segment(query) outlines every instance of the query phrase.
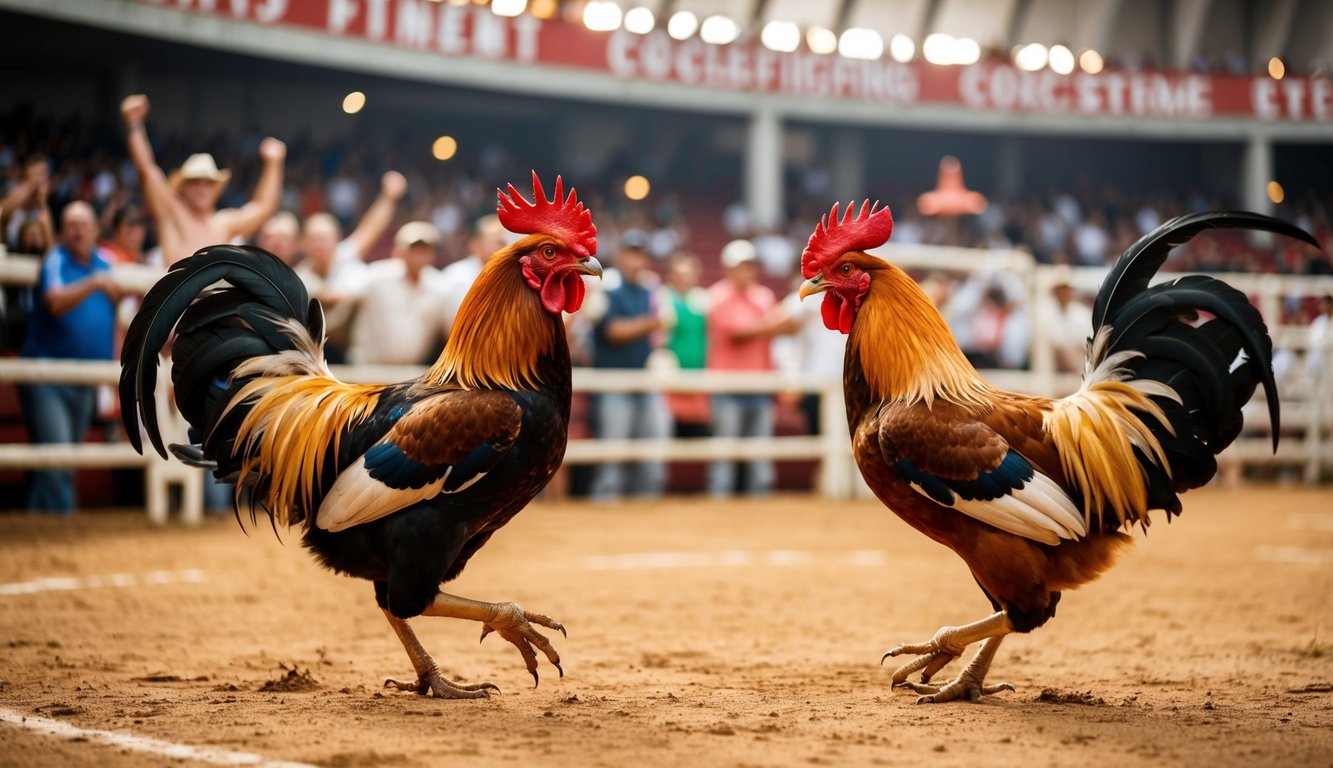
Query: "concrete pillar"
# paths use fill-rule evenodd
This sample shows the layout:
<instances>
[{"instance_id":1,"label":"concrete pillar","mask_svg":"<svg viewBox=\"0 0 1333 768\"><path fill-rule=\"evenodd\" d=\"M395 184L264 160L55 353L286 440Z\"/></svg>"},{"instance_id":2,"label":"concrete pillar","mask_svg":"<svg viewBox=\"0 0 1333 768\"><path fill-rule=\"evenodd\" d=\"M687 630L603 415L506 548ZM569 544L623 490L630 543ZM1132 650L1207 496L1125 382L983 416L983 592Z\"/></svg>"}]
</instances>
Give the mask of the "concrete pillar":
<instances>
[{"instance_id":1,"label":"concrete pillar","mask_svg":"<svg viewBox=\"0 0 1333 768\"><path fill-rule=\"evenodd\" d=\"M867 193L865 179L865 138L863 132L857 129L843 128L834 132L830 149L831 190L833 194L833 199L839 201L860 201ZM872 197L879 193L874 190L869 190Z\"/></svg>"},{"instance_id":2,"label":"concrete pillar","mask_svg":"<svg viewBox=\"0 0 1333 768\"><path fill-rule=\"evenodd\" d=\"M1267 183L1273 179L1272 141L1268 136L1256 133L1251 135L1247 142L1241 188L1239 197L1246 209L1251 211L1268 214L1272 214L1274 206L1267 194Z\"/></svg>"},{"instance_id":3,"label":"concrete pillar","mask_svg":"<svg viewBox=\"0 0 1333 768\"><path fill-rule=\"evenodd\" d=\"M1009 135L998 138L995 163L996 194L1003 200L1014 202L1021 197L1024 185L1023 170L1023 150L1022 139L1017 136Z\"/></svg>"},{"instance_id":4,"label":"concrete pillar","mask_svg":"<svg viewBox=\"0 0 1333 768\"><path fill-rule=\"evenodd\" d=\"M743 197L757 228L766 228L777 224L783 219L783 166L781 121L776 111L769 107L761 107L751 115L744 155L744 184Z\"/></svg>"}]
</instances>

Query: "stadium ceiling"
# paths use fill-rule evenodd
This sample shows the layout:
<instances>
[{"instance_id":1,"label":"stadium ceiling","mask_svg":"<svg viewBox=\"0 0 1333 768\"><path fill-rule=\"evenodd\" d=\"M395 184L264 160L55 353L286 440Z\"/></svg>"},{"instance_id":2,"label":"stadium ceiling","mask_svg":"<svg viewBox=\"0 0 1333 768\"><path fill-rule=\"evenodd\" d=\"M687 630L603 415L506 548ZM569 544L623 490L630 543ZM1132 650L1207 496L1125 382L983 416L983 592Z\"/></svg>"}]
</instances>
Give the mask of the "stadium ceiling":
<instances>
[{"instance_id":1,"label":"stadium ceiling","mask_svg":"<svg viewBox=\"0 0 1333 768\"><path fill-rule=\"evenodd\" d=\"M690 13L698 20L718 15L736 21L740 29L758 35L772 22L790 23L809 34L810 29L827 30L839 35L849 29L869 29L886 42L899 35L909 39L919 55L931 34L970 39L983 51L1014 52L1031 43L1048 47L1062 44L1077 54L1089 49L1128 65L1150 65L1163 68L1243 72L1262 71L1272 57L1281 57L1296 72L1327 73L1333 56L1333 4L1325 0L613 0L625 13L642 6L658 20L669 20L678 13ZM584 6L583 2L564 1L562 7Z\"/></svg>"}]
</instances>

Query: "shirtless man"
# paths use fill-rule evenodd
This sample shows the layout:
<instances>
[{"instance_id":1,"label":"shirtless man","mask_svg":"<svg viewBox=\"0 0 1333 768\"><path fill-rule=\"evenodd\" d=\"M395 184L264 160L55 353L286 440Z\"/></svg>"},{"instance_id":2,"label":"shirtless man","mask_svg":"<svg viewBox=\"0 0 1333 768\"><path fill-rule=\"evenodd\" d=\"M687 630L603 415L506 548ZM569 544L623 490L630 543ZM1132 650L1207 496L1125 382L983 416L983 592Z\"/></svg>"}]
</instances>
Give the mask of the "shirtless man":
<instances>
[{"instance_id":1,"label":"shirtless man","mask_svg":"<svg viewBox=\"0 0 1333 768\"><path fill-rule=\"evenodd\" d=\"M277 210L280 201L286 145L272 137L263 139L259 148L263 168L252 200L240 208L217 210L216 204L227 179L227 172L219 171L210 155L194 155L187 162L179 186L175 189L156 162L143 125L149 110L148 97L138 94L125 98L120 107L126 125L129 153L141 178L146 205L157 221L164 263L168 267L204 247L249 237Z\"/></svg>"}]
</instances>

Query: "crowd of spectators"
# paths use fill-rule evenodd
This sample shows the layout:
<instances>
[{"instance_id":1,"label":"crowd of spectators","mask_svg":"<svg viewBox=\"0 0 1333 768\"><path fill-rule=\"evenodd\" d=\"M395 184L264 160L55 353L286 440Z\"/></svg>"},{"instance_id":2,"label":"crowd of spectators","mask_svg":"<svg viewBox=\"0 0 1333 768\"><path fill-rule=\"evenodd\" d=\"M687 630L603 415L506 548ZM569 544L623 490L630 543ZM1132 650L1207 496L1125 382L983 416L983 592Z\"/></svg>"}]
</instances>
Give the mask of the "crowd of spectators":
<instances>
[{"instance_id":1,"label":"crowd of spectators","mask_svg":"<svg viewBox=\"0 0 1333 768\"><path fill-rule=\"evenodd\" d=\"M285 144L261 136L207 137L194 145L179 136L149 134L147 101L127 100L122 109L126 133L104 135L77 121L54 123L14 114L0 118L0 225L9 252L50 254L34 299L24 302L28 327L49 337L52 294L83 279L78 298L105 303L121 298L104 280L103 263L134 262L168 265L213 240L255 242L294 266L327 310L333 362L404 364L430 362L445 342L459 303L489 255L503 246L506 234L492 213L494 182L527 175L501 146L489 145L464 162L417 160L397 146L296 137ZM614 185L579 186L598 218L600 254L612 269L570 328L576 364L618 369L674 368L840 375L844 339L823 329L816 302L799 303L795 294L797 263L804 239L827 206L827 177L814 171L789 190L790 225L756 229L742 203L686 210L677 194L661 194L642 204L597 192ZM991 204L981 215L957 220L921 217L908 196L896 201L894 243L1028 250L1041 263L1104 268L1137 238L1174 215L1230 203L1183 191L1136 194L1079 183L1072 190ZM1025 368L1032 322L1051 331L1059 370L1077 371L1089 321L1088 300L1063 277L1037 307L1027 307L1026 285L998 270L962 276L933 273L920 276L968 355L978 367ZM818 431L818 399L748 394L669 393L664 395L601 395L589 408L592 432L606 439L652 439L670 436L766 437L775 433L775 403L802 415L806 428ZM1307 248L1280 242L1265 247L1239 235L1198 239L1174 254L1168 270L1330 273L1328 259ZM667 484L662 463L599 466L588 490L599 501L658 496ZM704 488L713 496L771 493L775 481L771 461L710 464ZM56 401L86 426L89 394L25 390L25 413L47 413ZM1328 243L1333 200L1307 199L1284 208L1283 213ZM33 508L72 509L68 476L34 482ZM727 245L692 243L693 231L719 232ZM1287 309L1312 321L1322 308L1299 301ZM83 241L100 229L102 244L90 252ZM158 158L185 159L179 169L158 167ZM76 427L56 437L74 441L83 434ZM51 224L56 213L64 219L59 234ZM47 439L34 426L32 440Z\"/></svg>"}]
</instances>

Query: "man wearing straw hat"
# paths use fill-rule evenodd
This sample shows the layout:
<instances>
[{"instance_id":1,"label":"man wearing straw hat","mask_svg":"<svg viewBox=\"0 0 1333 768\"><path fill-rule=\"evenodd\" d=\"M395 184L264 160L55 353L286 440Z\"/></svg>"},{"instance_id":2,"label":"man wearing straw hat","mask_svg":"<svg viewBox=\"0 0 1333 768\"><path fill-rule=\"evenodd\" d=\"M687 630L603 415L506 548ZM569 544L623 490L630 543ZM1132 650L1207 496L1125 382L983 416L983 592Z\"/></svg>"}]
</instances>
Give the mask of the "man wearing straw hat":
<instances>
[{"instance_id":1,"label":"man wearing straw hat","mask_svg":"<svg viewBox=\"0 0 1333 768\"><path fill-rule=\"evenodd\" d=\"M280 201L286 145L270 136L261 142L259 152L263 162L261 174L252 200L240 208L217 210L216 203L230 176L230 172L218 168L213 157L205 153L192 154L169 179L157 164L144 127L149 108L148 97L138 94L125 98L120 108L126 125L129 152L141 179L146 205L157 221L159 240L167 267L204 247L248 237L276 212Z\"/></svg>"}]
</instances>

